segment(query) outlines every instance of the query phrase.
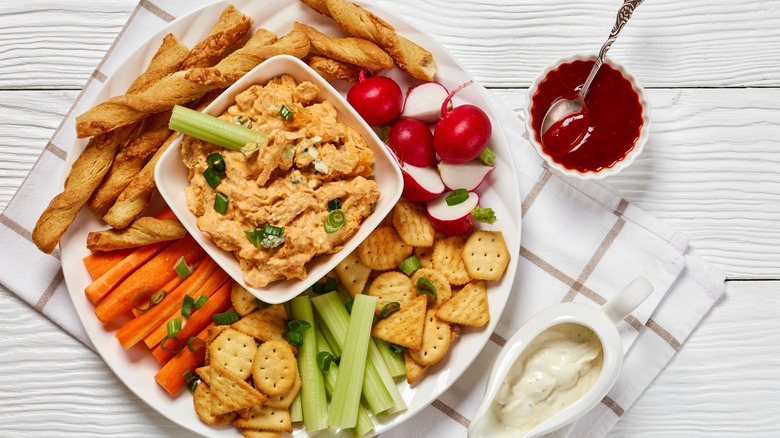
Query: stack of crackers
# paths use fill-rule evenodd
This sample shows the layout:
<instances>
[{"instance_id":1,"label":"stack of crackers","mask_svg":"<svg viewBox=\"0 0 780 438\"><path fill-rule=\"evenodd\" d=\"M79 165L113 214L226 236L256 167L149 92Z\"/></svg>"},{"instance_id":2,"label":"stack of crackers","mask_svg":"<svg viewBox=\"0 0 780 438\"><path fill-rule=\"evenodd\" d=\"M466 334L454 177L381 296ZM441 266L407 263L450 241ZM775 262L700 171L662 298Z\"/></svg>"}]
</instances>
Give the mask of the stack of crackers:
<instances>
[{"instance_id":1,"label":"stack of crackers","mask_svg":"<svg viewBox=\"0 0 780 438\"><path fill-rule=\"evenodd\" d=\"M254 297L237 285L231 296L234 308L243 318L230 326L213 326L209 331L205 365L195 370L201 381L196 388L193 398L195 410L201 421L214 427L233 423L246 437L276 437L293 430L289 408L302 386L295 355L296 349L286 341L283 334L288 319L283 305L274 305L258 310Z\"/></svg>"},{"instance_id":2,"label":"stack of crackers","mask_svg":"<svg viewBox=\"0 0 780 438\"><path fill-rule=\"evenodd\" d=\"M372 331L373 336L404 348L407 380L411 385L429 367L444 359L451 343L457 336L460 326L481 327L488 323L490 316L486 281L500 280L511 258L502 233L498 231L477 230L462 236L447 236L436 231L428 219L423 205L401 200L386 221L371 233L359 247L335 268L336 274L350 295L365 293L380 298L376 310L378 316L388 303L398 303L401 309L376 322ZM397 268L402 262L412 256L416 257L422 267L407 275ZM434 297L423 293L418 286L423 278L435 287Z\"/></svg>"}]
</instances>

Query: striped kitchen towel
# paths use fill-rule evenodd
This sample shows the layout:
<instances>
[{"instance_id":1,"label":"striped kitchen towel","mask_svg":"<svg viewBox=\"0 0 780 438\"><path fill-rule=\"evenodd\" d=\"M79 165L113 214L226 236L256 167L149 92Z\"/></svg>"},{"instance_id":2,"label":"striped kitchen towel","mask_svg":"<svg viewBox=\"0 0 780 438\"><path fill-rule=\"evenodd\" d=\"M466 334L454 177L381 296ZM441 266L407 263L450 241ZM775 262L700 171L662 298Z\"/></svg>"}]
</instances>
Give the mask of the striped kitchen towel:
<instances>
[{"instance_id":1,"label":"striped kitchen towel","mask_svg":"<svg viewBox=\"0 0 780 438\"><path fill-rule=\"evenodd\" d=\"M440 437L465 436L466 429L481 400L489 370L504 342L533 314L555 303L574 300L598 306L640 274L651 280L654 294L619 325L626 353L624 370L619 380L601 404L572 426L557 432L555 436L592 437L603 436L635 402L676 353L724 291L724 276L693 253L686 237L595 182L571 180L551 172L528 144L512 109L495 98L499 121L511 144L522 195L522 239L514 291L489 342L467 372L432 405L382 436L399 438L413 436ZM136 8L24 182L0 217L0 237L6 246L0 254L0 283L89 346L89 341L75 311L64 282L59 253L42 254L31 241L31 231L39 215L60 190L65 161L75 138L75 116L85 111L112 71L149 35L159 30L172 20L212 1L142 0Z\"/></svg>"}]
</instances>

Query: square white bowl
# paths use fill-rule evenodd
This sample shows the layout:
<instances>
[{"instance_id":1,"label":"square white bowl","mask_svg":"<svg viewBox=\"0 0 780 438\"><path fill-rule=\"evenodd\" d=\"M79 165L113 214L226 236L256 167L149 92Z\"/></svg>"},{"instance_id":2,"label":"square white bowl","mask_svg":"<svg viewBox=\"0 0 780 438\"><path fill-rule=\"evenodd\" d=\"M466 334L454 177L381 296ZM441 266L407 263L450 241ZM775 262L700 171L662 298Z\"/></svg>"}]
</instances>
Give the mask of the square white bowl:
<instances>
[{"instance_id":1,"label":"square white bowl","mask_svg":"<svg viewBox=\"0 0 780 438\"><path fill-rule=\"evenodd\" d=\"M252 85L263 84L282 74L291 75L297 82L310 81L321 89L314 101L329 100L335 107L342 121L360 134L374 153L374 178L381 194L374 212L365 220L356 234L348 240L341 250L333 254L317 256L307 264L307 277L303 280L281 280L273 282L262 288L250 288L243 280L243 272L233 254L216 246L208 235L199 230L196 223L197 218L187 207L185 189L189 186L188 171L181 158L181 136L162 155L155 170L157 188L165 201L188 231L205 250L231 277L263 302L273 304L285 302L297 296L330 271L359 245L379 224L400 198L403 188L402 174L391 153L375 133L336 90L308 66L295 57L279 55L265 61L252 70L225 91L202 112L218 117L233 104L237 95Z\"/></svg>"}]
</instances>

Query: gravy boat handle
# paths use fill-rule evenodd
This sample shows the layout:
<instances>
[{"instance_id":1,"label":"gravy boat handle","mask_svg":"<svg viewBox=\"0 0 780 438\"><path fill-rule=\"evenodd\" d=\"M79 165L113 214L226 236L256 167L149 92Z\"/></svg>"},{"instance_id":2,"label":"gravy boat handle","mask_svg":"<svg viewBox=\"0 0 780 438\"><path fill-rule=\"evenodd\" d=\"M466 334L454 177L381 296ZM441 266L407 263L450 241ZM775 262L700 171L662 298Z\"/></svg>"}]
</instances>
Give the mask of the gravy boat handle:
<instances>
[{"instance_id":1,"label":"gravy boat handle","mask_svg":"<svg viewBox=\"0 0 780 438\"><path fill-rule=\"evenodd\" d=\"M644 277L638 277L606 303L601 308L603 312L612 322L616 324L620 322L642 303L653 291L653 285Z\"/></svg>"}]
</instances>

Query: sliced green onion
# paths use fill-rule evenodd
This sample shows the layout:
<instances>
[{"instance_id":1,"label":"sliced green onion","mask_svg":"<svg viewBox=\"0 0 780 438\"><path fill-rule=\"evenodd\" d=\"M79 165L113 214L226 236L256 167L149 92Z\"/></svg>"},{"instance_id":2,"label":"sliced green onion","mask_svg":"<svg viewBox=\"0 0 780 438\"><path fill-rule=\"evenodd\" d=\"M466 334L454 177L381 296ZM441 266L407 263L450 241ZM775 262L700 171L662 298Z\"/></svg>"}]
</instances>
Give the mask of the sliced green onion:
<instances>
[{"instance_id":1,"label":"sliced green onion","mask_svg":"<svg viewBox=\"0 0 780 438\"><path fill-rule=\"evenodd\" d=\"M381 318L385 318L391 314L399 310L400 310L400 303L398 302L393 301L388 303L383 306L380 312L380 316Z\"/></svg>"},{"instance_id":2,"label":"sliced green onion","mask_svg":"<svg viewBox=\"0 0 780 438\"><path fill-rule=\"evenodd\" d=\"M181 311L182 316L189 318L191 315L195 302L195 300L190 295L184 295L183 300Z\"/></svg>"},{"instance_id":3,"label":"sliced green onion","mask_svg":"<svg viewBox=\"0 0 780 438\"><path fill-rule=\"evenodd\" d=\"M478 157L479 160L485 165L489 166L493 164L495 160L496 156L491 150L486 148L482 151Z\"/></svg>"},{"instance_id":4,"label":"sliced green onion","mask_svg":"<svg viewBox=\"0 0 780 438\"><path fill-rule=\"evenodd\" d=\"M345 307L348 313L351 314L353 305L354 304L354 300L351 300L345 303Z\"/></svg>"},{"instance_id":5,"label":"sliced green onion","mask_svg":"<svg viewBox=\"0 0 780 438\"><path fill-rule=\"evenodd\" d=\"M457 205L465 201L469 198L469 194L467 190L463 188L460 188L453 191L445 197L445 202L446 200L447 205L452 206Z\"/></svg>"},{"instance_id":6,"label":"sliced green onion","mask_svg":"<svg viewBox=\"0 0 780 438\"><path fill-rule=\"evenodd\" d=\"M403 347L399 345L395 344L389 343L388 348L392 356L395 357L402 353L403 353Z\"/></svg>"},{"instance_id":7,"label":"sliced green onion","mask_svg":"<svg viewBox=\"0 0 780 438\"><path fill-rule=\"evenodd\" d=\"M291 345L297 346L301 346L303 343L303 337L302 333L298 332L288 332L286 336L288 341Z\"/></svg>"},{"instance_id":8,"label":"sliced green onion","mask_svg":"<svg viewBox=\"0 0 780 438\"><path fill-rule=\"evenodd\" d=\"M156 305L163 301L167 294L167 292L163 289L164 290L160 290L153 295L151 299L151 304Z\"/></svg>"},{"instance_id":9,"label":"sliced green onion","mask_svg":"<svg viewBox=\"0 0 780 438\"><path fill-rule=\"evenodd\" d=\"M472 211L472 215L475 220L481 222L489 224L495 223L497 219L494 211L490 208L481 208L477 207Z\"/></svg>"},{"instance_id":10,"label":"sliced green onion","mask_svg":"<svg viewBox=\"0 0 780 438\"><path fill-rule=\"evenodd\" d=\"M282 105L282 106L279 112L280 116L286 121L287 121L291 120L294 116L294 114L286 105Z\"/></svg>"},{"instance_id":11,"label":"sliced green onion","mask_svg":"<svg viewBox=\"0 0 780 438\"><path fill-rule=\"evenodd\" d=\"M216 117L212 116L177 105L173 109L169 127L173 130L225 148L240 152L243 147L250 143L263 144L266 139L266 135L253 130Z\"/></svg>"},{"instance_id":12,"label":"sliced green onion","mask_svg":"<svg viewBox=\"0 0 780 438\"><path fill-rule=\"evenodd\" d=\"M151 297L152 293L151 290L145 290L138 293L134 299L133 304L135 309L141 312L145 312L151 309L152 305ZM148 297L148 301L142 300L143 297ZM144 307L143 304L147 304Z\"/></svg>"},{"instance_id":13,"label":"sliced green onion","mask_svg":"<svg viewBox=\"0 0 780 438\"><path fill-rule=\"evenodd\" d=\"M192 274L193 268L187 264L183 256L176 262L175 268L174 268L177 274L181 279L185 279Z\"/></svg>"},{"instance_id":14,"label":"sliced green onion","mask_svg":"<svg viewBox=\"0 0 780 438\"><path fill-rule=\"evenodd\" d=\"M183 346L182 341L178 337L174 336L168 336L162 340L160 344L160 348L165 351L174 354L178 354L182 350ZM168 341L175 341L175 346L172 348L166 345L170 342Z\"/></svg>"},{"instance_id":15,"label":"sliced green onion","mask_svg":"<svg viewBox=\"0 0 780 438\"><path fill-rule=\"evenodd\" d=\"M273 236L280 237L284 236L285 232L285 231L284 227L280 227L269 225L265 225L263 232L267 235Z\"/></svg>"},{"instance_id":16,"label":"sliced green onion","mask_svg":"<svg viewBox=\"0 0 780 438\"><path fill-rule=\"evenodd\" d=\"M287 322L287 331L292 332L297 332L302 333L311 328L312 327L311 323L310 323L305 320L298 320L294 319Z\"/></svg>"},{"instance_id":17,"label":"sliced green onion","mask_svg":"<svg viewBox=\"0 0 780 438\"><path fill-rule=\"evenodd\" d=\"M196 336L191 336L193 337L188 338L186 342L187 346L191 351L196 352L201 348L205 347L206 346L206 342L202 339Z\"/></svg>"},{"instance_id":18,"label":"sliced green onion","mask_svg":"<svg viewBox=\"0 0 780 438\"><path fill-rule=\"evenodd\" d=\"M240 317L236 311L232 310L226 312L214 314L213 313L212 318L216 325L220 326L223 325L229 325L239 321Z\"/></svg>"},{"instance_id":19,"label":"sliced green onion","mask_svg":"<svg viewBox=\"0 0 780 438\"><path fill-rule=\"evenodd\" d=\"M216 152L207 156L207 163L210 169L211 169L217 174L224 174L226 170L226 164L223 157L220 153Z\"/></svg>"},{"instance_id":20,"label":"sliced green onion","mask_svg":"<svg viewBox=\"0 0 780 438\"><path fill-rule=\"evenodd\" d=\"M337 286L336 280L332 277L326 277L326 281L315 283L312 287L312 289L315 294L322 294L330 292L336 290Z\"/></svg>"},{"instance_id":21,"label":"sliced green onion","mask_svg":"<svg viewBox=\"0 0 780 438\"><path fill-rule=\"evenodd\" d=\"M332 353L324 351L320 351L316 357L317 364L321 371L325 372L329 370L331 363L335 363L335 358Z\"/></svg>"},{"instance_id":22,"label":"sliced green onion","mask_svg":"<svg viewBox=\"0 0 780 438\"><path fill-rule=\"evenodd\" d=\"M329 212L325 220L324 225L325 231L330 234L331 234L339 230L343 225L345 223L346 217L343 211L339 209Z\"/></svg>"},{"instance_id":23,"label":"sliced green onion","mask_svg":"<svg viewBox=\"0 0 780 438\"><path fill-rule=\"evenodd\" d=\"M210 187L215 188L222 182L222 178L210 168L206 168L202 174Z\"/></svg>"},{"instance_id":24,"label":"sliced green onion","mask_svg":"<svg viewBox=\"0 0 780 438\"><path fill-rule=\"evenodd\" d=\"M402 272L408 276L410 276L417 270L421 268L421 264L416 256L412 255L400 263L398 267Z\"/></svg>"},{"instance_id":25,"label":"sliced green onion","mask_svg":"<svg viewBox=\"0 0 780 438\"><path fill-rule=\"evenodd\" d=\"M216 194L213 207L217 213L222 214L226 214L228 208L229 202L229 197L225 194L221 192L216 192Z\"/></svg>"},{"instance_id":26,"label":"sliced green onion","mask_svg":"<svg viewBox=\"0 0 780 438\"><path fill-rule=\"evenodd\" d=\"M181 331L182 327L182 317L177 317L167 322L167 329L168 337L174 337Z\"/></svg>"},{"instance_id":27,"label":"sliced green onion","mask_svg":"<svg viewBox=\"0 0 780 438\"><path fill-rule=\"evenodd\" d=\"M196 374L189 370L186 370L182 375L186 383L186 385L190 393L194 394L200 381L199 377Z\"/></svg>"},{"instance_id":28,"label":"sliced green onion","mask_svg":"<svg viewBox=\"0 0 780 438\"><path fill-rule=\"evenodd\" d=\"M434 284L428 279L424 277L422 277L417 280L416 287L419 293L427 294L429 297L436 298L436 289Z\"/></svg>"},{"instance_id":29,"label":"sliced green onion","mask_svg":"<svg viewBox=\"0 0 780 438\"><path fill-rule=\"evenodd\" d=\"M245 231L246 235L255 247L273 248L283 244L285 240L283 227L279 227L267 225L264 228Z\"/></svg>"},{"instance_id":30,"label":"sliced green onion","mask_svg":"<svg viewBox=\"0 0 780 438\"><path fill-rule=\"evenodd\" d=\"M195 302L193 305L194 309L197 310L203 307L207 302L209 298L208 296L202 294Z\"/></svg>"},{"instance_id":31,"label":"sliced green onion","mask_svg":"<svg viewBox=\"0 0 780 438\"><path fill-rule=\"evenodd\" d=\"M335 198L331 200L330 200L327 205L328 207L328 211L338 210L342 208L342 202L339 198Z\"/></svg>"}]
</instances>

